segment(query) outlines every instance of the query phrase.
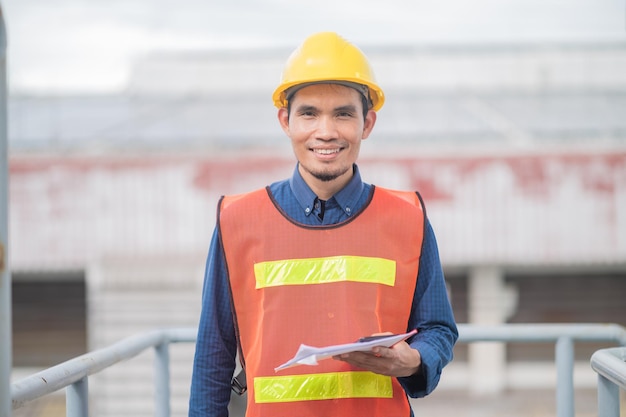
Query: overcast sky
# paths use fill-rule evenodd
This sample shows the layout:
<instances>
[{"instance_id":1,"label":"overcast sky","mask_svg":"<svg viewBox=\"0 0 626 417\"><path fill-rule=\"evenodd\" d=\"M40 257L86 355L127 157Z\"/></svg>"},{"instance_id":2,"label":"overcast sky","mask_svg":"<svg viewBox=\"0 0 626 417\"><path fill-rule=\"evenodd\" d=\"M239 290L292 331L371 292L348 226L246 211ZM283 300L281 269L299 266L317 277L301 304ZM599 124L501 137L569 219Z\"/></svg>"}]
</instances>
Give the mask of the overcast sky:
<instances>
[{"instance_id":1,"label":"overcast sky","mask_svg":"<svg viewBox=\"0 0 626 417\"><path fill-rule=\"evenodd\" d=\"M311 2L288 0L1 0L9 45L8 53L9 87L11 92L112 92L122 90L127 82L133 57L157 50L193 50L279 46L295 47L308 34L323 30L333 30L359 45L397 43L409 44L543 42L579 42L626 41L626 0L318 0Z\"/></svg>"}]
</instances>

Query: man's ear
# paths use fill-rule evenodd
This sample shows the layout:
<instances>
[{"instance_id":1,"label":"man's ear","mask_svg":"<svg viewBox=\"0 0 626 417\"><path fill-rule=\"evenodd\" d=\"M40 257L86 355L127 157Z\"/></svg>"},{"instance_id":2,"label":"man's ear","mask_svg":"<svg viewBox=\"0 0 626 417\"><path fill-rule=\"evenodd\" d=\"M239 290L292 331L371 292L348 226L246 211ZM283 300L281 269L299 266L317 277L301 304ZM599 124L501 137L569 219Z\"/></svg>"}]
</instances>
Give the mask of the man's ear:
<instances>
[{"instance_id":1,"label":"man's ear","mask_svg":"<svg viewBox=\"0 0 626 417\"><path fill-rule=\"evenodd\" d=\"M362 140L367 139L374 127L377 119L377 114L374 110L369 110L366 116L364 121L364 125L362 137Z\"/></svg>"},{"instance_id":2,"label":"man's ear","mask_svg":"<svg viewBox=\"0 0 626 417\"><path fill-rule=\"evenodd\" d=\"M289 116L288 109L284 107L278 110L278 115L277 113L278 120L284 132L289 136Z\"/></svg>"}]
</instances>

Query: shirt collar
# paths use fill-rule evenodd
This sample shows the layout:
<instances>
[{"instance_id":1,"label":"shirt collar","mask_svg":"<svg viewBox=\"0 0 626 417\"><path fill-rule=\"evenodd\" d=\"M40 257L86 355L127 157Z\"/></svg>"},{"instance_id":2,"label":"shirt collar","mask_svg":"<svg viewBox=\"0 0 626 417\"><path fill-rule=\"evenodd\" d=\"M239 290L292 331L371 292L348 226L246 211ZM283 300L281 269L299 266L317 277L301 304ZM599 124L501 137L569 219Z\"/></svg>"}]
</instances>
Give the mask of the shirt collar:
<instances>
[{"instance_id":1,"label":"shirt collar","mask_svg":"<svg viewBox=\"0 0 626 417\"><path fill-rule=\"evenodd\" d=\"M347 185L332 197L346 214L346 215L351 216L362 192L364 186L362 182L358 167L355 163L353 166L353 175ZM317 197L311 189L306 183L299 172L297 164L292 176L289 181L290 187L306 216L310 215L313 211L314 204Z\"/></svg>"}]
</instances>

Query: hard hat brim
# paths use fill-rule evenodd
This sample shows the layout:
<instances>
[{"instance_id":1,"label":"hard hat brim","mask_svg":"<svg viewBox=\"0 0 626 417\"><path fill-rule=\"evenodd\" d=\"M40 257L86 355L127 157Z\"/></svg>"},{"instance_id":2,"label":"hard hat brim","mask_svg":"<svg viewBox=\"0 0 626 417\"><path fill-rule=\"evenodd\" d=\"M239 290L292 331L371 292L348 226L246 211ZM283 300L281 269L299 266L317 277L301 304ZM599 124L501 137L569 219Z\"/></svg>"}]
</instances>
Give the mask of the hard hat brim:
<instances>
[{"instance_id":1,"label":"hard hat brim","mask_svg":"<svg viewBox=\"0 0 626 417\"><path fill-rule=\"evenodd\" d=\"M362 94L364 92L360 89L355 87L355 85L361 85L367 87L368 93L366 97L371 104L370 107L371 110L377 111L381 108L385 101L384 94L378 85L360 80L344 80L323 79L319 80L302 81L291 83L286 83L279 86L274 92L272 96L274 104L277 108L282 108L287 107L288 101L294 93L300 89L310 85L326 83L344 85L348 87L354 88Z\"/></svg>"}]
</instances>

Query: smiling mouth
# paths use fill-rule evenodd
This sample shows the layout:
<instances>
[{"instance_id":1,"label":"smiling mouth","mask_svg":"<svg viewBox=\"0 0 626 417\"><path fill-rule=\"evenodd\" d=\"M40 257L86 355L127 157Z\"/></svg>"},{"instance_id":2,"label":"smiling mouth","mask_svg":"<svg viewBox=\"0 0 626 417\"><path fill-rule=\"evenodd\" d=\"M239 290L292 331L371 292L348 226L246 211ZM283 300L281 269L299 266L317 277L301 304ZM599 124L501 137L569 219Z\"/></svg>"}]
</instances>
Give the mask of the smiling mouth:
<instances>
[{"instance_id":1,"label":"smiling mouth","mask_svg":"<svg viewBox=\"0 0 626 417\"><path fill-rule=\"evenodd\" d=\"M334 149L312 149L313 152L317 154L326 155L330 155L338 153L341 151L341 148L336 148Z\"/></svg>"}]
</instances>

